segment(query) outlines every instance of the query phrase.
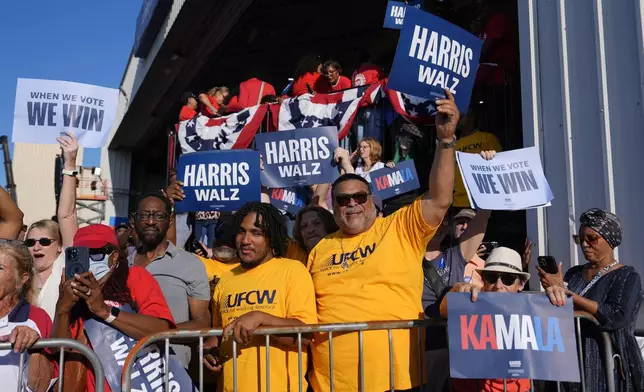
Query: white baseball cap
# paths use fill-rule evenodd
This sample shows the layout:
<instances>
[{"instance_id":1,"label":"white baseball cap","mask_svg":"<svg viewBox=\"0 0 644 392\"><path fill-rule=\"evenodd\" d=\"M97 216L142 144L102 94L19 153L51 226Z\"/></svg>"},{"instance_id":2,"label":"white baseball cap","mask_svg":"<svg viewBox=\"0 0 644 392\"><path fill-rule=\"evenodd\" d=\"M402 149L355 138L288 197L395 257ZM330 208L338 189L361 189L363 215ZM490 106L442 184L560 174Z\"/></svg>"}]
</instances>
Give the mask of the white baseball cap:
<instances>
[{"instance_id":1,"label":"white baseball cap","mask_svg":"<svg viewBox=\"0 0 644 392\"><path fill-rule=\"evenodd\" d=\"M500 247L493 250L485 261L485 265L483 269L478 269L476 270L479 274L483 272L496 272L509 273L521 276L523 276L526 280L530 278L530 273L523 272L521 256L516 251L506 247Z\"/></svg>"}]
</instances>

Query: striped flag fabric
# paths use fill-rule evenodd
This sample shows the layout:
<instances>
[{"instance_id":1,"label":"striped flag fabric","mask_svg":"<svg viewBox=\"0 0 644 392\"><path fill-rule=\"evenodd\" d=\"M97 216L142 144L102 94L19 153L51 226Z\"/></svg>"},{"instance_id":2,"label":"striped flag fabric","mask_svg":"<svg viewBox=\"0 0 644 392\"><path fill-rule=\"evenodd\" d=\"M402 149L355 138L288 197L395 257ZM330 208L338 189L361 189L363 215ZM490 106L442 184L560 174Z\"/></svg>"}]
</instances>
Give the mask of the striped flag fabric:
<instances>
[{"instance_id":1,"label":"striped flag fabric","mask_svg":"<svg viewBox=\"0 0 644 392\"><path fill-rule=\"evenodd\" d=\"M377 103L382 93L382 83L376 83L367 86L363 86L334 93L326 94L305 94L297 97L284 100L279 110L278 129L280 131L302 128L312 128L326 126L334 126L338 128L338 139L341 140L348 135L351 127L359 108Z\"/></svg>"},{"instance_id":2,"label":"striped flag fabric","mask_svg":"<svg viewBox=\"0 0 644 392\"><path fill-rule=\"evenodd\" d=\"M177 134L183 154L202 151L238 149L247 149L260 127L266 114L268 105L264 104L251 107L227 116L216 118L210 118L206 116L198 115L191 119L179 123L177 127Z\"/></svg>"}]
</instances>

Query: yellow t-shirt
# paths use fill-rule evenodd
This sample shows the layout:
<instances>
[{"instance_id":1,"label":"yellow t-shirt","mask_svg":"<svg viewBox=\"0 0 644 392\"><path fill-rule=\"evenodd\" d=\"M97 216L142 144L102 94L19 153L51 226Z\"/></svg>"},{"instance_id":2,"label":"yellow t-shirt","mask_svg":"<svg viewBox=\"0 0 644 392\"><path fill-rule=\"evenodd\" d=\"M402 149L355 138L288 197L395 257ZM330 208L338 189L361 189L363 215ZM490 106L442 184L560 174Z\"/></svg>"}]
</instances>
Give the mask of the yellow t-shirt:
<instances>
[{"instance_id":1,"label":"yellow t-shirt","mask_svg":"<svg viewBox=\"0 0 644 392\"><path fill-rule=\"evenodd\" d=\"M356 236L345 236L339 231L322 239L311 252L308 263L315 289L319 323L328 323L422 319L423 311L421 300L423 285L422 261L426 245L437 230L426 223L422 215L421 200L417 199L414 203L399 210L386 218L379 218L367 232ZM405 390L420 385L419 373L418 330L393 330L393 349L395 390ZM389 351L387 331L370 331L363 334L365 381L365 391L389 391ZM358 333L333 334L334 386L337 391L358 391ZM327 334L316 334L312 345L313 365L310 381L316 392L329 391L329 351Z\"/></svg>"},{"instance_id":2,"label":"yellow t-shirt","mask_svg":"<svg viewBox=\"0 0 644 392\"><path fill-rule=\"evenodd\" d=\"M195 255L201 260L204 265L208 277L208 281L216 284L223 274L230 271L236 267L239 266L239 262L235 263L224 263L216 259L210 259Z\"/></svg>"},{"instance_id":3,"label":"yellow t-shirt","mask_svg":"<svg viewBox=\"0 0 644 392\"><path fill-rule=\"evenodd\" d=\"M317 324L315 297L312 280L305 266L300 261L283 258L274 258L248 271L240 266L222 276L215 289L213 299L214 303L213 322L215 328L225 326L237 318L251 311L261 311L280 318L296 319L308 324ZM237 347L237 383L239 391L266 391L266 353L264 336L255 336L250 344ZM272 342L270 349L270 379L272 391L296 391L298 387L298 350L287 350ZM232 339L228 339L221 347L220 358L223 362L223 376L220 380L219 391L233 391ZM304 377L307 367L307 354L305 349L302 356L302 376ZM308 383L303 379L305 390Z\"/></svg>"},{"instance_id":4,"label":"yellow t-shirt","mask_svg":"<svg viewBox=\"0 0 644 392\"><path fill-rule=\"evenodd\" d=\"M476 130L474 133L468 136L460 138L457 142L455 147L457 151L468 153L478 153L482 151L494 150L498 152L502 152L502 148L498 139L494 134L487 132ZM458 207L470 207L470 204L460 170L456 174L454 186L453 202L453 206Z\"/></svg>"},{"instance_id":5,"label":"yellow t-shirt","mask_svg":"<svg viewBox=\"0 0 644 392\"><path fill-rule=\"evenodd\" d=\"M302 264L306 264L308 259L308 253L294 240L289 238L287 241L287 249L285 257L291 259L300 261Z\"/></svg>"}]
</instances>

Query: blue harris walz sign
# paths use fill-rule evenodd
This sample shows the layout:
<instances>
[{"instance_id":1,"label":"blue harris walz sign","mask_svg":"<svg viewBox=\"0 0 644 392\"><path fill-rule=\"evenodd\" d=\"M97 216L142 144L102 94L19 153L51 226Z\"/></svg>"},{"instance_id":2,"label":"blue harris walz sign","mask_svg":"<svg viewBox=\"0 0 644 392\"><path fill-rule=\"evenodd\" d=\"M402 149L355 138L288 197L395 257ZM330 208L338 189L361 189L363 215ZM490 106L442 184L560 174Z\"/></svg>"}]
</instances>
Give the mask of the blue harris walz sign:
<instances>
[{"instance_id":1,"label":"blue harris walz sign","mask_svg":"<svg viewBox=\"0 0 644 392\"><path fill-rule=\"evenodd\" d=\"M398 1L389 1L387 5L383 26L385 28L401 30L404 23L404 20L406 9L410 7L417 8L421 8L420 1L410 1L406 3Z\"/></svg>"},{"instance_id":2,"label":"blue harris walz sign","mask_svg":"<svg viewBox=\"0 0 644 392\"><path fill-rule=\"evenodd\" d=\"M269 196L272 205L281 210L286 211L296 216L298 212L308 204L308 193L307 188L301 187L296 187L294 188L275 188L269 190Z\"/></svg>"},{"instance_id":3,"label":"blue harris walz sign","mask_svg":"<svg viewBox=\"0 0 644 392\"><path fill-rule=\"evenodd\" d=\"M372 181L371 186L374 193L380 196L382 200L388 199L410 191L417 190L420 186L413 159L398 163L394 168L383 168L375 171L370 174Z\"/></svg>"},{"instance_id":4,"label":"blue harris walz sign","mask_svg":"<svg viewBox=\"0 0 644 392\"><path fill-rule=\"evenodd\" d=\"M389 79L388 88L415 96L430 99L441 99L445 97L445 88L454 95L459 110L464 113L467 111L478 66L482 43L480 39L465 30L431 14L412 7L406 7L404 15L404 21Z\"/></svg>"},{"instance_id":5,"label":"blue harris walz sign","mask_svg":"<svg viewBox=\"0 0 644 392\"><path fill-rule=\"evenodd\" d=\"M316 184L332 183L338 177L339 173L333 160L334 152L338 145L337 127L321 127L264 133L255 136L256 146L262 154L265 168L261 174L262 184L270 188L288 188L298 186L306 186Z\"/></svg>"},{"instance_id":6,"label":"blue harris walz sign","mask_svg":"<svg viewBox=\"0 0 644 392\"><path fill-rule=\"evenodd\" d=\"M177 179L182 182L185 196L185 200L176 202L176 213L198 211L236 211L247 202L254 201L260 201L261 193L260 173L259 166L260 158L258 152L249 150L226 150L224 151L207 151L184 154L179 159L177 167Z\"/></svg>"},{"instance_id":7,"label":"blue harris walz sign","mask_svg":"<svg viewBox=\"0 0 644 392\"><path fill-rule=\"evenodd\" d=\"M579 382L578 356L574 329L572 300L562 307L553 306L545 294L480 293L476 302L472 302L469 293L451 293L447 295L448 303L448 329L450 360L450 373L453 378L482 379L499 379L512 378L533 379L568 382Z\"/></svg>"}]
</instances>

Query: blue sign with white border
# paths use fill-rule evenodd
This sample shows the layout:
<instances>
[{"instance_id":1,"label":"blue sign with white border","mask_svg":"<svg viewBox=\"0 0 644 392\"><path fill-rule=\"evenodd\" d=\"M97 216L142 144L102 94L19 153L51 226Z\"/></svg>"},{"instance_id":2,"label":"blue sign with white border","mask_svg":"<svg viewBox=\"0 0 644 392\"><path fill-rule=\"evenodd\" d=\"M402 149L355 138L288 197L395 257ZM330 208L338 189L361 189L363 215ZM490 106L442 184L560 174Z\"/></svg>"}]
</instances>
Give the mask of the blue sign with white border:
<instances>
[{"instance_id":1,"label":"blue sign with white border","mask_svg":"<svg viewBox=\"0 0 644 392\"><path fill-rule=\"evenodd\" d=\"M177 179L182 182L185 199L174 204L176 213L199 211L235 211L248 202L261 200L260 166L259 152L250 150L224 150L222 151L207 151L184 154L179 159L177 167Z\"/></svg>"},{"instance_id":2,"label":"blue sign with white border","mask_svg":"<svg viewBox=\"0 0 644 392\"><path fill-rule=\"evenodd\" d=\"M376 170L370 173L372 191L384 200L418 189L420 186L418 177L413 160L407 160L399 163L393 168L386 167L381 169Z\"/></svg>"},{"instance_id":3,"label":"blue sign with white border","mask_svg":"<svg viewBox=\"0 0 644 392\"><path fill-rule=\"evenodd\" d=\"M272 204L277 208L295 215L308 204L308 189L304 187L297 187L293 188L278 188L270 189L268 193Z\"/></svg>"},{"instance_id":4,"label":"blue sign with white border","mask_svg":"<svg viewBox=\"0 0 644 392\"><path fill-rule=\"evenodd\" d=\"M482 40L463 29L427 12L408 6L405 10L404 21L388 82L388 88L404 93L419 97L431 99L445 99L445 88L454 95L456 104L461 112L467 112L476 75L482 44Z\"/></svg>"},{"instance_id":5,"label":"blue sign with white border","mask_svg":"<svg viewBox=\"0 0 644 392\"><path fill-rule=\"evenodd\" d=\"M288 131L262 133L255 136L256 145L263 157L264 169L261 174L261 181L264 186L271 188L286 188L319 184L331 183L340 175L333 159L334 153L338 146L338 128L331 126L324 127L299 129Z\"/></svg>"},{"instance_id":6,"label":"blue sign with white border","mask_svg":"<svg viewBox=\"0 0 644 392\"><path fill-rule=\"evenodd\" d=\"M546 295L542 293L479 293L477 300L472 302L470 293L449 293L447 296L450 373L453 378L480 379L505 379L510 378L533 379L568 382L579 382L580 378L578 363L578 356L574 330L573 305L571 299L562 307L553 306Z\"/></svg>"}]
</instances>

